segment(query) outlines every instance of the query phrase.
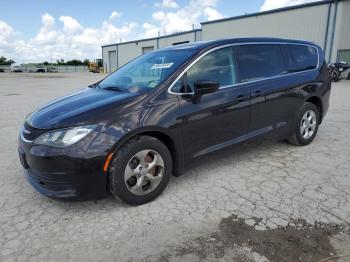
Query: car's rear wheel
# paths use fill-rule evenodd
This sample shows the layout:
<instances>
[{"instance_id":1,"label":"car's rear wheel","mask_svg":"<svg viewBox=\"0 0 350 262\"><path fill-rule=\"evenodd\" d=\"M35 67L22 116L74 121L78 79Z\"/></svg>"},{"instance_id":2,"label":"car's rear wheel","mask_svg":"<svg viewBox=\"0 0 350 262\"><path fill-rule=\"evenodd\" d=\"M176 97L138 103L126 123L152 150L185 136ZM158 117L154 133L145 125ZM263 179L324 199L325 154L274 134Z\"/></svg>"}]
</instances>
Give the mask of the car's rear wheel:
<instances>
[{"instance_id":1,"label":"car's rear wheel","mask_svg":"<svg viewBox=\"0 0 350 262\"><path fill-rule=\"evenodd\" d=\"M320 114L318 108L315 104L306 101L302 107L297 117L291 137L288 139L291 144L298 145L307 145L311 143L315 137L317 133L320 120Z\"/></svg>"},{"instance_id":2,"label":"car's rear wheel","mask_svg":"<svg viewBox=\"0 0 350 262\"><path fill-rule=\"evenodd\" d=\"M160 195L167 185L172 173L172 157L167 147L160 141L154 137L146 136L138 136L128 141L119 149L117 151L109 167L108 176L108 187L110 192L113 196L133 205L139 205L151 201Z\"/></svg>"}]
</instances>

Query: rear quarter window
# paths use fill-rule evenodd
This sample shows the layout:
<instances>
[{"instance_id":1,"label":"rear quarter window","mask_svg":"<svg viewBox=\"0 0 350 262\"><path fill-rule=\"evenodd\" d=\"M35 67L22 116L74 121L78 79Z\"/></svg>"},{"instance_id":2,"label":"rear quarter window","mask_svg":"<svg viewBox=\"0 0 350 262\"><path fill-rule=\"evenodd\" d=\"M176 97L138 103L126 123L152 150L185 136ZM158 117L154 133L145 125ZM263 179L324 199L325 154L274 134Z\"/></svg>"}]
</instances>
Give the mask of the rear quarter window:
<instances>
[{"instance_id":1,"label":"rear quarter window","mask_svg":"<svg viewBox=\"0 0 350 262\"><path fill-rule=\"evenodd\" d=\"M282 48L285 59L286 65L288 72L295 72L307 70L314 69L317 67L318 63L318 55L317 50L315 47L303 45L294 45L284 44L280 46Z\"/></svg>"}]
</instances>

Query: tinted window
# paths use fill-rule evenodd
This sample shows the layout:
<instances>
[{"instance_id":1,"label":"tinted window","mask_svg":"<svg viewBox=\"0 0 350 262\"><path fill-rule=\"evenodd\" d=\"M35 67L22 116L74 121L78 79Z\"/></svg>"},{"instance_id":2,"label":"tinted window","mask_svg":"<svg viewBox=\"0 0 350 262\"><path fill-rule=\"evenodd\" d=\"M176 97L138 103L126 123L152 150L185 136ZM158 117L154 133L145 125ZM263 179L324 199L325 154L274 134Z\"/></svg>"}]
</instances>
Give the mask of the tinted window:
<instances>
[{"instance_id":1,"label":"tinted window","mask_svg":"<svg viewBox=\"0 0 350 262\"><path fill-rule=\"evenodd\" d=\"M280 47L279 45L264 45L260 44L258 45L243 45L239 47L237 54L237 62L239 69L240 74L241 82L245 82L280 75L285 73L284 63Z\"/></svg>"},{"instance_id":2,"label":"tinted window","mask_svg":"<svg viewBox=\"0 0 350 262\"><path fill-rule=\"evenodd\" d=\"M193 51L189 50L181 50L177 51L161 51L148 53L137 58L122 67L99 83L99 87L104 88L117 87L123 89L127 89L131 87L137 87L141 89L152 89L156 88L175 72L175 70L185 62L193 55Z\"/></svg>"},{"instance_id":3,"label":"tinted window","mask_svg":"<svg viewBox=\"0 0 350 262\"><path fill-rule=\"evenodd\" d=\"M281 45L285 57L287 69L290 72L302 71L304 70L313 69L317 67L318 60L318 56L316 48L310 46L298 45Z\"/></svg>"},{"instance_id":4,"label":"tinted window","mask_svg":"<svg viewBox=\"0 0 350 262\"><path fill-rule=\"evenodd\" d=\"M200 81L205 81L209 80L214 81L218 81L220 87L225 86L229 86L237 83L237 75L236 64L233 57L232 48L228 47L210 53L205 56L196 62L187 72L187 80L184 79L184 77L180 78L174 85L172 89L173 92L193 92L195 82ZM187 82L187 88L185 88L185 82Z\"/></svg>"},{"instance_id":5,"label":"tinted window","mask_svg":"<svg viewBox=\"0 0 350 262\"><path fill-rule=\"evenodd\" d=\"M215 81L219 82L220 87L224 86L228 86L232 85L236 83L236 71L235 64L233 58L232 47L217 50L208 54L202 58L187 71L187 82L191 90L193 91L195 82L200 81L204 81L208 80Z\"/></svg>"}]
</instances>

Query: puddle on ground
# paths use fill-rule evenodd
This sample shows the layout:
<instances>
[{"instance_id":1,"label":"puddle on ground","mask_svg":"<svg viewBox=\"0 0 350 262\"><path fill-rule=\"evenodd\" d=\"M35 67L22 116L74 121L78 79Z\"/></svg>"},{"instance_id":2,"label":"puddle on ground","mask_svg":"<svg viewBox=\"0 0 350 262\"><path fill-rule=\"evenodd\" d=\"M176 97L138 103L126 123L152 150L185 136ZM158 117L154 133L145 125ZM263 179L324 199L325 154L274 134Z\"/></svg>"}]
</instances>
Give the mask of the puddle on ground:
<instances>
[{"instance_id":1,"label":"puddle on ground","mask_svg":"<svg viewBox=\"0 0 350 262\"><path fill-rule=\"evenodd\" d=\"M261 231L257 230L252 226L246 224L244 220L233 215L222 220L219 226L219 230L205 237L199 237L183 243L181 247L175 247L174 250L166 254L162 254L158 261L171 261L175 258L179 259L190 256L194 256L200 260L219 260L227 258L227 251L238 250L250 250L250 252L260 255L262 259L265 258L272 262L293 262L298 261L309 262L318 261L336 255L336 251L330 242L330 237L340 232L344 231L345 226L336 224L323 224L321 223L309 224L302 220L291 221L290 224L294 225L298 225L298 227L288 225L287 227ZM253 261L256 260L248 257L241 252L233 252L229 257L235 261ZM253 217L257 225L260 220ZM334 260L327 259L327 261L336 261Z\"/></svg>"}]
</instances>

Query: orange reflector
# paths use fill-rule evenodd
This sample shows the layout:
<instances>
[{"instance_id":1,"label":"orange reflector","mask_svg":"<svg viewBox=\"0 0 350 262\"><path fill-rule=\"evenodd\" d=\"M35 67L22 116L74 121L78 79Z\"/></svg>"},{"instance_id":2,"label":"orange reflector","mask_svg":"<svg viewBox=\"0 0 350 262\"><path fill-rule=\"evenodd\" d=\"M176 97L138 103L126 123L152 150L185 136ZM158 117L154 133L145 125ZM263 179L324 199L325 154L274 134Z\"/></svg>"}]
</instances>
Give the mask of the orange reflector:
<instances>
[{"instance_id":1,"label":"orange reflector","mask_svg":"<svg viewBox=\"0 0 350 262\"><path fill-rule=\"evenodd\" d=\"M103 167L104 172L107 172L109 164L113 156L113 153L110 153L107 157L106 162L105 160L104 169Z\"/></svg>"}]
</instances>

